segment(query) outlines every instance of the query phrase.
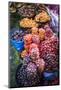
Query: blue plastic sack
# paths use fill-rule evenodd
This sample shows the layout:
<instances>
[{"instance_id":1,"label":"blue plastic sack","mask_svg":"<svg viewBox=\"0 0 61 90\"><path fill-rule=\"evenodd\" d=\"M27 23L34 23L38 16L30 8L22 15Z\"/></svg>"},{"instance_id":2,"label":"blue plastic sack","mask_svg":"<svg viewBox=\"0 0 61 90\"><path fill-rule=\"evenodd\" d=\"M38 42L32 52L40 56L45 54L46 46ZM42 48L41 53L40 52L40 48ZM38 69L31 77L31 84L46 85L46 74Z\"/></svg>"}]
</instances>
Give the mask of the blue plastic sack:
<instances>
[{"instance_id":1,"label":"blue plastic sack","mask_svg":"<svg viewBox=\"0 0 61 90\"><path fill-rule=\"evenodd\" d=\"M45 80L51 80L55 79L58 75L58 72L44 72L43 75Z\"/></svg>"},{"instance_id":2,"label":"blue plastic sack","mask_svg":"<svg viewBox=\"0 0 61 90\"><path fill-rule=\"evenodd\" d=\"M24 48L24 41L22 40L23 41L17 40L11 40L11 45L13 45L16 50L21 52Z\"/></svg>"}]
</instances>

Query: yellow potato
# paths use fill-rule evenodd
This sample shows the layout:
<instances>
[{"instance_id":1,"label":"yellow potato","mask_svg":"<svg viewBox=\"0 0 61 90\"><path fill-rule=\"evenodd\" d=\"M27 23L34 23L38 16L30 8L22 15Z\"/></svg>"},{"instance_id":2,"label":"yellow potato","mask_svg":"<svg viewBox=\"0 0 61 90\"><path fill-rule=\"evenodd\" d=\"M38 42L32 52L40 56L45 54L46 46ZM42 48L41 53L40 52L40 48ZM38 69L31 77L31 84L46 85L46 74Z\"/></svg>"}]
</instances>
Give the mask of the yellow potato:
<instances>
[{"instance_id":1,"label":"yellow potato","mask_svg":"<svg viewBox=\"0 0 61 90\"><path fill-rule=\"evenodd\" d=\"M46 11L42 11L42 12L35 16L35 20L36 22L40 22L44 23L48 21L50 21L50 17Z\"/></svg>"},{"instance_id":2,"label":"yellow potato","mask_svg":"<svg viewBox=\"0 0 61 90\"><path fill-rule=\"evenodd\" d=\"M38 25L34 20L27 18L25 18L20 21L20 26L24 28L27 28L38 27Z\"/></svg>"}]
</instances>

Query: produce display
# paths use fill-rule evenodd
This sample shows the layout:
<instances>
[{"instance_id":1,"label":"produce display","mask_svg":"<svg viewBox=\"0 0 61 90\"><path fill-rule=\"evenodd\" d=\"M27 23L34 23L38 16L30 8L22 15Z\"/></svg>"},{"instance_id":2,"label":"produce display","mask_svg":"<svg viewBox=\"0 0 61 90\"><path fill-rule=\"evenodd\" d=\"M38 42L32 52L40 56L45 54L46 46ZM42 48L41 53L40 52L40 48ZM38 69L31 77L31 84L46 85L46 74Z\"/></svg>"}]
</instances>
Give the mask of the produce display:
<instances>
[{"instance_id":1,"label":"produce display","mask_svg":"<svg viewBox=\"0 0 61 90\"><path fill-rule=\"evenodd\" d=\"M9 18L10 22L9 26L9 63L10 67L9 68L10 72L9 79L10 77L9 83L9 87L25 87L40 86L44 86L59 85L59 5L42 4L34 3L27 3L13 2L9 2Z\"/></svg>"}]
</instances>

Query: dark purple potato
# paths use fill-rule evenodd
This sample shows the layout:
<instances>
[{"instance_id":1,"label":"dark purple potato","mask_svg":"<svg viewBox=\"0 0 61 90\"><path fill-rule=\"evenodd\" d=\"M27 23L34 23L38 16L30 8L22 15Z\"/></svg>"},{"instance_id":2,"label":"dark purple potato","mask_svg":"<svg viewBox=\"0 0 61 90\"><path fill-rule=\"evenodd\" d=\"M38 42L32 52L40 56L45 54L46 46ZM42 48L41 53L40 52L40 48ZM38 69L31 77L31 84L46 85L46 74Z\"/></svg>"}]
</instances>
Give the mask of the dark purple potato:
<instances>
[{"instance_id":1,"label":"dark purple potato","mask_svg":"<svg viewBox=\"0 0 61 90\"><path fill-rule=\"evenodd\" d=\"M18 67L16 74L16 81L18 85L19 86L25 87L24 86L26 87L27 86L34 86L39 85L40 82L39 77L37 73L37 68L35 64L31 62L30 63L29 62L27 66L27 63L25 66L25 64L20 67Z\"/></svg>"},{"instance_id":2,"label":"dark purple potato","mask_svg":"<svg viewBox=\"0 0 61 90\"><path fill-rule=\"evenodd\" d=\"M30 5L24 5L18 9L18 12L21 16L26 17L34 17L35 13L35 9L34 6Z\"/></svg>"}]
</instances>

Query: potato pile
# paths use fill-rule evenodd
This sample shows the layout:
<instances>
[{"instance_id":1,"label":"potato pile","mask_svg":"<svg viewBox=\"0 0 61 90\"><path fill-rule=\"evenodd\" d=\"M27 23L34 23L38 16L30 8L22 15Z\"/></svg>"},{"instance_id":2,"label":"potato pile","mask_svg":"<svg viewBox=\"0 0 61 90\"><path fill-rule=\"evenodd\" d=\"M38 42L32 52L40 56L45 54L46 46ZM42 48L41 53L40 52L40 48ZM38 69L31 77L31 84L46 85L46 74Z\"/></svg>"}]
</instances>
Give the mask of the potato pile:
<instances>
[{"instance_id":1,"label":"potato pile","mask_svg":"<svg viewBox=\"0 0 61 90\"><path fill-rule=\"evenodd\" d=\"M20 64L18 67L16 71L16 77L15 75L17 85L21 87L22 85L22 87L31 86L50 85L54 85L58 84L58 79L59 81L58 77L59 65L59 57L58 59L59 55L58 53L59 51L59 38L57 34L57 33L54 32L54 28L51 27L50 24L52 20L52 16L49 13L47 8L49 7L47 5L39 4L22 3L16 3L12 2L14 3L10 3L9 9L10 13L10 19L16 21L14 25L13 23L14 31L11 26L10 30L11 28L10 33L11 31L10 37L11 45L15 48L18 53L18 55L21 61L22 67ZM17 18L18 16L18 20Z\"/></svg>"}]
</instances>

